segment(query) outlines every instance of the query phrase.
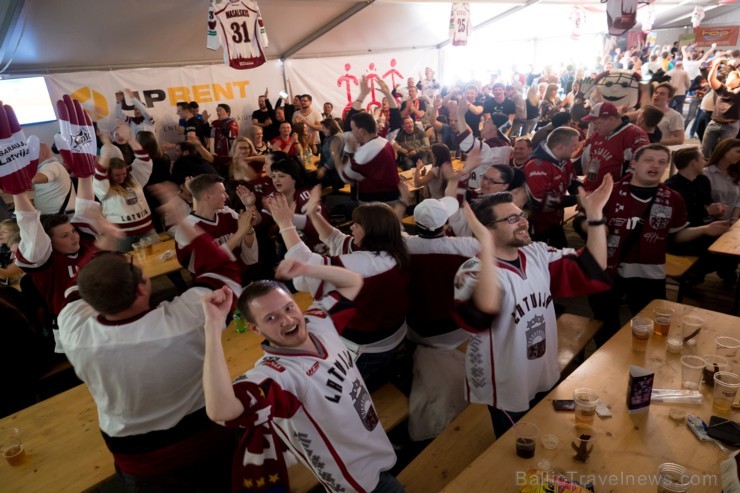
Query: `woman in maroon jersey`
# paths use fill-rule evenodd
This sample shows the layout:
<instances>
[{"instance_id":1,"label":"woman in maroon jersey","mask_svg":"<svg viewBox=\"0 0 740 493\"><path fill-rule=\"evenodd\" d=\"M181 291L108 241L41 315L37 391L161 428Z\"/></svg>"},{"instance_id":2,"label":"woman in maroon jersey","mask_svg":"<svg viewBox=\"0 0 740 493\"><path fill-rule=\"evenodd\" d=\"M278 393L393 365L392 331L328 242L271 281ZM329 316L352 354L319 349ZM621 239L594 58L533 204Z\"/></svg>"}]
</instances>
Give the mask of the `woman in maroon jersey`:
<instances>
[{"instance_id":1,"label":"woman in maroon jersey","mask_svg":"<svg viewBox=\"0 0 740 493\"><path fill-rule=\"evenodd\" d=\"M319 234L322 241L329 249L329 256L322 256L313 252L302 242L295 229L292 210L281 195L270 200L273 216L288 250L285 258L316 264L341 266L363 275L364 285L355 302L356 313L347 324L342 336L347 347L356 355L358 368L370 389L382 383L392 360L406 333L405 317L408 310L408 250L402 236L399 221L393 209L386 204L377 202L362 204L353 211L354 223L351 227L351 235L345 235L331 225L321 214L320 202L321 188L315 186L306 205L307 215ZM316 299L332 288L324 283L303 279L294 283L297 289L310 291Z\"/></svg>"}]
</instances>

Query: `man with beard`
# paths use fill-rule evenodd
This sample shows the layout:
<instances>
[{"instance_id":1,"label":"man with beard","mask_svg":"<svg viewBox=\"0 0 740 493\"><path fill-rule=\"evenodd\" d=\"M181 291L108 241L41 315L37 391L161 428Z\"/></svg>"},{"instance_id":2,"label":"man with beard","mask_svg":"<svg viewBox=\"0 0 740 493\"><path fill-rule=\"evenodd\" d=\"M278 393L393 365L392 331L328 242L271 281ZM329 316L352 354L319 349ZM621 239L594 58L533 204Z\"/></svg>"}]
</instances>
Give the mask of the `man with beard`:
<instances>
[{"instance_id":1,"label":"man with beard","mask_svg":"<svg viewBox=\"0 0 740 493\"><path fill-rule=\"evenodd\" d=\"M481 254L466 261L459 269L455 279L456 318L461 327L473 333L466 353L466 396L469 401L488 405L492 417L494 433L498 438L550 391L560 378L557 354L557 327L553 296L576 296L606 290L610 282L604 271L607 265L605 223L601 212L611 193L612 181L609 175L598 188L588 196L581 190L579 194L590 224L591 234L584 250L579 253L571 249L558 250L538 242L532 244L525 213L513 203L511 194L505 192L487 196L474 205L476 219L469 224L481 241ZM486 249L485 243L492 240L492 245ZM485 241L485 232L491 239Z\"/></svg>"},{"instance_id":2,"label":"man with beard","mask_svg":"<svg viewBox=\"0 0 740 493\"><path fill-rule=\"evenodd\" d=\"M304 123L307 128L307 132L309 139L308 141L318 145L320 142L319 134L321 130L321 125L322 117L320 112L312 107L312 96L308 94L304 94L300 96L300 110L293 113L292 120L293 126L297 123Z\"/></svg>"},{"instance_id":3,"label":"man with beard","mask_svg":"<svg viewBox=\"0 0 740 493\"><path fill-rule=\"evenodd\" d=\"M252 112L252 125L263 128L265 140L269 142L272 138L277 137L270 132L276 119L275 117L275 113L268 98L268 90L266 87L265 94L258 96L258 109Z\"/></svg>"}]
</instances>

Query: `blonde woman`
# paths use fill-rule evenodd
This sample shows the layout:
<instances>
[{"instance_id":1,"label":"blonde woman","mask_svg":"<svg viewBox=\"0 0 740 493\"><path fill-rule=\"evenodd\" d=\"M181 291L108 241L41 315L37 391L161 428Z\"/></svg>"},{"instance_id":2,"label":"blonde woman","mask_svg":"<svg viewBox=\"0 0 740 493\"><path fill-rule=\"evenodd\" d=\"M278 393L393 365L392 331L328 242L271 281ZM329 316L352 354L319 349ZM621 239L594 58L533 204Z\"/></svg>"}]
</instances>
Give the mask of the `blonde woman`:
<instances>
[{"instance_id":1,"label":"blonde woman","mask_svg":"<svg viewBox=\"0 0 740 493\"><path fill-rule=\"evenodd\" d=\"M128 134L128 145L134 150L134 160L129 169L124 160L114 156L121 154L116 152L107 133L101 132L101 139L104 143L96 166L93 184L95 195L101 203L104 217L124 232L125 236L119 243L119 250L130 251L134 243L146 237L154 242L158 241L158 236L153 226L150 208L145 198L143 187L147 183L152 172L152 161L150 157L129 131Z\"/></svg>"}]
</instances>

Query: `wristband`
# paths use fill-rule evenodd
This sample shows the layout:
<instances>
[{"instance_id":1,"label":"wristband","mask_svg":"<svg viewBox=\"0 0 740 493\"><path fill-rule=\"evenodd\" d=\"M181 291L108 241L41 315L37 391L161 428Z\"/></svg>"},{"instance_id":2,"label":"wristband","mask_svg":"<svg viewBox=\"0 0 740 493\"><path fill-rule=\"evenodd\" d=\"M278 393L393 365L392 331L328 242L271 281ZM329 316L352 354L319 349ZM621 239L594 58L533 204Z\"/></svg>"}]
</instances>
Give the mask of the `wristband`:
<instances>
[{"instance_id":1,"label":"wristband","mask_svg":"<svg viewBox=\"0 0 740 493\"><path fill-rule=\"evenodd\" d=\"M251 232L246 232L245 235L249 235L250 236L255 234L254 228Z\"/></svg>"},{"instance_id":2,"label":"wristband","mask_svg":"<svg viewBox=\"0 0 740 493\"><path fill-rule=\"evenodd\" d=\"M296 226L292 225L292 226L280 228L279 233L281 234L287 231L294 230L296 230Z\"/></svg>"},{"instance_id":3,"label":"wristband","mask_svg":"<svg viewBox=\"0 0 740 493\"><path fill-rule=\"evenodd\" d=\"M587 223L589 227L592 226L597 226L606 225L607 221L605 217L603 217L599 220L588 220Z\"/></svg>"}]
</instances>

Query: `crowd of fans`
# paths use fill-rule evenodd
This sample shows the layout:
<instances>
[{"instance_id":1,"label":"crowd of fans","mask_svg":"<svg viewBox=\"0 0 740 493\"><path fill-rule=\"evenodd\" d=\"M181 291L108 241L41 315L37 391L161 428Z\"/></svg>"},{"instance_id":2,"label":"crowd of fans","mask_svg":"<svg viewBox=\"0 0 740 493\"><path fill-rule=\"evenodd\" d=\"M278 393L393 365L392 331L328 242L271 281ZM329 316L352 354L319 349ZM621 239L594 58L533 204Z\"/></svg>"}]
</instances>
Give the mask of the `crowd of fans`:
<instances>
[{"instance_id":1,"label":"crowd of fans","mask_svg":"<svg viewBox=\"0 0 740 493\"><path fill-rule=\"evenodd\" d=\"M309 93L271 103L267 89L258 99L248 137L243 137L228 105L218 104L215 121L194 102L178 102L180 143L158 142L153 120L130 90L116 94L119 124L113 132L99 131L97 165L88 170L62 160L44 145L33 181L34 201L25 193L14 194L15 219L0 222L0 277L22 288L3 290L2 313L20 320L15 344L23 345L13 363L26 370L3 414L28 404L33 379L51 358L49 347L64 352L98 404L100 427L124 483L134 489L143 485L228 485L235 438L228 426L245 431L234 472L236 481L285 476L285 465L275 447L295 452L327 487L363 491L404 491L389 473L396 456L374 413L369 393L398 374L400 355L414 353L413 368L462 375L451 388L413 386L418 396L466 394L469 401L489 405L495 434L501 435L558 381L556 315L552 296L588 296L595 318L603 322L596 344L604 344L621 326L618 309L623 298L635 314L654 298L666 298L665 253L700 256L690 275L692 296L707 274L716 271L728 287L737 282L737 261L709 256L706 248L740 216L740 54L667 47L610 52L598 68L637 71L645 83L639 108L620 107L579 90L593 73L567 66L559 74L551 69L441 87L430 68L422 80L394 88L374 80L384 98L373 112L365 111L370 82L363 77L351 108L339 116L328 102L319 111ZM178 259L193 279L174 300L151 306L152 284L136 260L121 254L140 241L155 241L166 231L175 239ZM253 330L265 338L265 356L232 385L221 345L221 332L236 306ZM565 209L577 206L574 227L586 242L583 250L570 249L564 229ZM467 340L466 364L436 365L437 350L451 351ZM421 199L412 210L409 189L398 173L409 169ZM316 303L302 314L290 292L309 291ZM421 437L435 436L423 413L410 416ZM400 219L413 214L417 235L406 235ZM444 415L446 404L430 397L427 411ZM685 145L685 134L701 138L701 147ZM121 110L127 97L135 109L130 117ZM678 172L666 180L671 164Z\"/></svg>"}]
</instances>

